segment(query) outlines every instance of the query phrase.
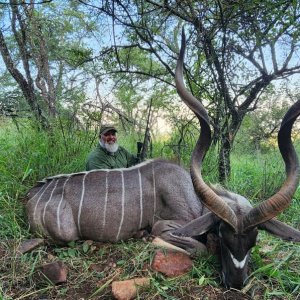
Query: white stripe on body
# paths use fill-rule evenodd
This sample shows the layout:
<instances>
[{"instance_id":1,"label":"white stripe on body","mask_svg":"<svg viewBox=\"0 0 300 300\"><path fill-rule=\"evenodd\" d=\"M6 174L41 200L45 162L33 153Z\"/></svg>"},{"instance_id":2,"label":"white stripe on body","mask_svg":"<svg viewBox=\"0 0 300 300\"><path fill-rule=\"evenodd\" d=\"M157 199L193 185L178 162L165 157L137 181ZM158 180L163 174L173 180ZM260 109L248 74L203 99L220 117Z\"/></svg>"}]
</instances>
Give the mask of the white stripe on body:
<instances>
[{"instance_id":1,"label":"white stripe on body","mask_svg":"<svg viewBox=\"0 0 300 300\"><path fill-rule=\"evenodd\" d=\"M108 176L109 170L106 171L105 184L105 199L103 212L104 212L102 227L101 232L101 236L103 237L105 227L106 223L107 204L108 200Z\"/></svg>"},{"instance_id":2,"label":"white stripe on body","mask_svg":"<svg viewBox=\"0 0 300 300\"><path fill-rule=\"evenodd\" d=\"M60 211L61 205L63 201L65 189L66 184L71 177L68 177L65 181L63 185L62 194L62 195L57 208L57 225L59 233L61 232L60 214Z\"/></svg>"},{"instance_id":3,"label":"white stripe on body","mask_svg":"<svg viewBox=\"0 0 300 300\"><path fill-rule=\"evenodd\" d=\"M46 189L47 184L44 184L43 187L38 190L34 195L30 197L30 201L31 201L38 195L40 195L38 194L42 192L45 187ZM45 183L48 181L44 181L41 183Z\"/></svg>"},{"instance_id":4,"label":"white stripe on body","mask_svg":"<svg viewBox=\"0 0 300 300\"><path fill-rule=\"evenodd\" d=\"M142 226L143 216L143 196L142 181L140 169L139 167L138 172L139 179L140 195L140 217L139 228L140 230Z\"/></svg>"},{"instance_id":5,"label":"white stripe on body","mask_svg":"<svg viewBox=\"0 0 300 300\"><path fill-rule=\"evenodd\" d=\"M82 183L82 190L80 202L78 214L78 219L77 221L78 225L78 229L80 237L81 237L81 233L80 220L82 208L84 198L85 190L85 179L88 173L87 173L83 176Z\"/></svg>"},{"instance_id":6,"label":"white stripe on body","mask_svg":"<svg viewBox=\"0 0 300 300\"><path fill-rule=\"evenodd\" d=\"M44 193L51 185L54 181L53 180L47 185L45 185L45 187L43 191L39 197L36 203L34 210L33 217L33 219L36 223L36 213L37 207Z\"/></svg>"},{"instance_id":7,"label":"white stripe on body","mask_svg":"<svg viewBox=\"0 0 300 300\"><path fill-rule=\"evenodd\" d=\"M56 188L59 181L59 179L57 179L53 189L52 190L49 198L44 207L43 214L43 224L45 224L45 216L47 207L50 202L51 202L53 194Z\"/></svg>"},{"instance_id":8,"label":"white stripe on body","mask_svg":"<svg viewBox=\"0 0 300 300\"><path fill-rule=\"evenodd\" d=\"M157 202L156 195L156 184L155 179L154 164L152 164L152 172L153 188L153 199L154 203L153 208L153 217L152 224L153 226L155 221L156 207L156 200Z\"/></svg>"},{"instance_id":9,"label":"white stripe on body","mask_svg":"<svg viewBox=\"0 0 300 300\"><path fill-rule=\"evenodd\" d=\"M122 206L121 219L118 231L116 238L116 241L118 241L122 226L123 226L124 216L124 206L125 194L124 177L123 170L119 171L121 172L122 184L122 195L121 199L122 203L121 201Z\"/></svg>"}]
</instances>

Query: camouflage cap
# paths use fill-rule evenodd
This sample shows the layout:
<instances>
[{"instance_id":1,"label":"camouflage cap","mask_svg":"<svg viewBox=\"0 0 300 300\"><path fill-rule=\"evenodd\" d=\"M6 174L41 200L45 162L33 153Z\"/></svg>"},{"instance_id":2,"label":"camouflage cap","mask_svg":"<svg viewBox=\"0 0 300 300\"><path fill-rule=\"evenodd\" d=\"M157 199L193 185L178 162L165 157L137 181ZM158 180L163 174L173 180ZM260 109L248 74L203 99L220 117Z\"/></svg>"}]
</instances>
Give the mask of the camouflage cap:
<instances>
[{"instance_id":1,"label":"camouflage cap","mask_svg":"<svg viewBox=\"0 0 300 300\"><path fill-rule=\"evenodd\" d=\"M102 126L101 126L99 134L100 135L107 133L108 131L112 131L117 132L117 130L114 126L110 125L104 125Z\"/></svg>"}]
</instances>

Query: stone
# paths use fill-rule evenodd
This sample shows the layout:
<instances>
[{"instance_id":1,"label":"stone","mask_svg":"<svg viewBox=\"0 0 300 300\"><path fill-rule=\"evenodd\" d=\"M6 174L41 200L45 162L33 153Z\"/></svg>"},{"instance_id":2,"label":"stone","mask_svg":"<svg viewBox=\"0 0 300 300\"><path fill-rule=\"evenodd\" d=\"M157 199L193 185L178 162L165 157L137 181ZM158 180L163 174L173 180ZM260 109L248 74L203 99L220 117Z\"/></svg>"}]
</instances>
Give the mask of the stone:
<instances>
[{"instance_id":1,"label":"stone","mask_svg":"<svg viewBox=\"0 0 300 300\"><path fill-rule=\"evenodd\" d=\"M128 280L120 281L116 281L112 282L112 292L115 299L122 300L127 300L134 299L137 295L138 290L144 289L150 286L150 278L142 277L140 278L136 278Z\"/></svg>"},{"instance_id":2,"label":"stone","mask_svg":"<svg viewBox=\"0 0 300 300\"><path fill-rule=\"evenodd\" d=\"M52 263L46 264L38 268L39 277L41 278L45 277L49 279L53 284L58 284L65 283L67 280L67 269L63 262L61 261L57 261Z\"/></svg>"},{"instance_id":3,"label":"stone","mask_svg":"<svg viewBox=\"0 0 300 300\"><path fill-rule=\"evenodd\" d=\"M179 276L185 274L191 270L193 265L193 263L189 256L186 254L181 252L168 250L167 251L157 250L153 260L152 263L151 268L155 271L162 273L168 277L174 277Z\"/></svg>"},{"instance_id":4,"label":"stone","mask_svg":"<svg viewBox=\"0 0 300 300\"><path fill-rule=\"evenodd\" d=\"M18 254L23 254L32 250L38 247L39 246L44 244L44 239L41 239L38 238L34 239L29 239L21 242L19 246L17 247L16 252Z\"/></svg>"}]
</instances>

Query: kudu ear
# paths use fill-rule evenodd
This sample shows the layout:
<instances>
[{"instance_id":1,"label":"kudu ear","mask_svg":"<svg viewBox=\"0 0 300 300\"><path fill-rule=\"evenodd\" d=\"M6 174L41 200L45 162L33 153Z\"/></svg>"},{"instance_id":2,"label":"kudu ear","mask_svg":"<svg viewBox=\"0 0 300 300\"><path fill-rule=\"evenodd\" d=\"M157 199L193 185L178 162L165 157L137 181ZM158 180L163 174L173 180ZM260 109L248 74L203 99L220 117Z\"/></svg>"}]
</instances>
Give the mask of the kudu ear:
<instances>
[{"instance_id":1,"label":"kudu ear","mask_svg":"<svg viewBox=\"0 0 300 300\"><path fill-rule=\"evenodd\" d=\"M300 242L300 231L286 224L274 219L267 221L266 222L259 225L258 228L266 231L273 235L278 237L284 240L294 242Z\"/></svg>"},{"instance_id":2,"label":"kudu ear","mask_svg":"<svg viewBox=\"0 0 300 300\"><path fill-rule=\"evenodd\" d=\"M173 235L178 236L190 237L195 236L201 235L208 231L218 223L220 219L214 214L211 212L209 212L204 215L193 220L182 227L172 232Z\"/></svg>"}]
</instances>

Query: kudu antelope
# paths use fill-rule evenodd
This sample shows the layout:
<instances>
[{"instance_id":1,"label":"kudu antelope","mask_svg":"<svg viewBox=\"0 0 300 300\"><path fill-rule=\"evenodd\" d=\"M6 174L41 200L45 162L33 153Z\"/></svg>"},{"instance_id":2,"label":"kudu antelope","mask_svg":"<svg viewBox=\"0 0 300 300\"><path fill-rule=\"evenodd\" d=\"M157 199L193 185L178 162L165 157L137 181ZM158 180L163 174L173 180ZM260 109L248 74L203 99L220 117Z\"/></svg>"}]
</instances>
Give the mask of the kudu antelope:
<instances>
[{"instance_id":1,"label":"kudu antelope","mask_svg":"<svg viewBox=\"0 0 300 300\"><path fill-rule=\"evenodd\" d=\"M201 236L213 229L218 231L220 239L223 281L227 287L241 288L247 275L247 265L251 248L255 245L258 229L263 229L285 240L300 242L300 232L273 218L287 207L298 184L298 174L299 168L295 151L291 142L291 131L293 123L300 113L300 100L290 108L283 120L279 134L279 146L286 165L287 179L278 193L254 208L244 197L224 190L214 189L204 183L201 174L201 166L202 160L210 144L210 128L207 114L202 104L186 90L183 81L183 60L185 48L185 38L183 33L181 50L176 69L176 85L178 93L183 100L198 117L201 127L201 134L192 156L191 175L179 166L163 160L151 160L127 169L99 170L49 177L40 182L28 192L27 212L31 229L44 234L61 243L79 239L90 239L100 241L112 241L126 240L142 229L150 227L153 235L161 237L162 239L191 253L204 251L207 247L199 241Z\"/></svg>"}]
</instances>

